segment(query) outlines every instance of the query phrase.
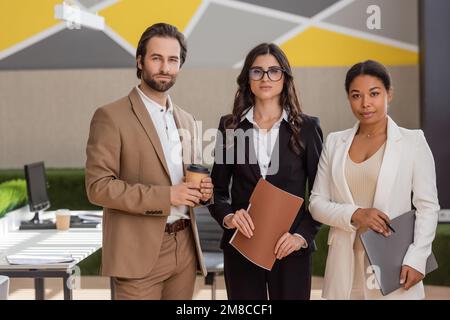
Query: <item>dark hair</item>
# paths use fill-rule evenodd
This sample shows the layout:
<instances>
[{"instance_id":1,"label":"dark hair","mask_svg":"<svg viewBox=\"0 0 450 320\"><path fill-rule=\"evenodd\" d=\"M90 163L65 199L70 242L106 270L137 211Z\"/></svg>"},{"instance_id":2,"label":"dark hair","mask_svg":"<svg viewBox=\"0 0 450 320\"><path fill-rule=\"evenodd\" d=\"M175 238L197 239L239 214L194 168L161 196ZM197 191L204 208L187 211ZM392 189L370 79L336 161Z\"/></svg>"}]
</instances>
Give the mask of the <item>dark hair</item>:
<instances>
[{"instance_id":1,"label":"dark hair","mask_svg":"<svg viewBox=\"0 0 450 320\"><path fill-rule=\"evenodd\" d=\"M246 114L251 107L254 106L255 98L251 90L249 80L249 71L253 63L258 56L269 54L274 56L284 71L283 89L281 93L280 102L281 106L288 112L288 123L293 133L290 140L290 147L296 154L300 154L300 151L303 147L300 138L300 130L302 122L302 112L300 102L298 98L294 82L291 68L287 58L283 51L276 45L272 43L262 43L251 50L247 55L242 69L237 79L238 89L235 95L234 104L232 114L224 121L225 128L230 128L235 129L241 120L242 116Z\"/></svg>"},{"instance_id":2,"label":"dark hair","mask_svg":"<svg viewBox=\"0 0 450 320\"><path fill-rule=\"evenodd\" d=\"M357 76L362 75L368 75L373 76L377 78L382 81L386 90L389 91L391 87L391 78L385 66L378 62L373 60L369 60L362 62L358 63L352 66L347 73L345 83L345 89L348 95L350 87L352 82Z\"/></svg>"},{"instance_id":3,"label":"dark hair","mask_svg":"<svg viewBox=\"0 0 450 320\"><path fill-rule=\"evenodd\" d=\"M179 43L181 48L180 53L180 68L185 61L187 52L187 45L184 36L175 26L165 23L156 23L146 29L141 36L140 40L139 40L136 52L136 60L137 60L140 55L142 60L143 60L146 54L147 49L146 48L147 43L152 37L156 37L175 38ZM138 66L136 61L137 77L141 80L141 71Z\"/></svg>"}]
</instances>

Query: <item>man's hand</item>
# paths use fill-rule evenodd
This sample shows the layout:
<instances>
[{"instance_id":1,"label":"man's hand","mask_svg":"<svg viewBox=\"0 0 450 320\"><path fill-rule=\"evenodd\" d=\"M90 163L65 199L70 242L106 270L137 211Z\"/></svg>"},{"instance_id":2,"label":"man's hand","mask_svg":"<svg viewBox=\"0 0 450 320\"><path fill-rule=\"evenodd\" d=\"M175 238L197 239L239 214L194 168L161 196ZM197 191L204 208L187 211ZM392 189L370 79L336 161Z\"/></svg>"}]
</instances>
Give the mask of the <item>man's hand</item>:
<instances>
[{"instance_id":1,"label":"man's hand","mask_svg":"<svg viewBox=\"0 0 450 320\"><path fill-rule=\"evenodd\" d=\"M185 205L192 207L199 203L202 197L202 193L198 191L200 185L190 182L184 182L170 187L170 201L172 206L176 206Z\"/></svg>"},{"instance_id":2,"label":"man's hand","mask_svg":"<svg viewBox=\"0 0 450 320\"><path fill-rule=\"evenodd\" d=\"M277 259L281 259L287 256L293 252L293 251L297 251L301 249L305 243L305 240L300 237L293 235L288 232L287 232L281 236L277 243L275 247L274 254L275 254Z\"/></svg>"},{"instance_id":3,"label":"man's hand","mask_svg":"<svg viewBox=\"0 0 450 320\"><path fill-rule=\"evenodd\" d=\"M391 234L387 224L390 223L389 217L384 213L379 210L374 208L363 209L359 208L361 209L356 210L352 216L351 220L359 226L357 227L364 227L369 228L377 232L382 234L387 237Z\"/></svg>"},{"instance_id":4,"label":"man's hand","mask_svg":"<svg viewBox=\"0 0 450 320\"><path fill-rule=\"evenodd\" d=\"M205 202L210 200L212 196L213 192L213 187L212 180L210 177L206 177L201 180L200 189L202 196L200 199L201 201Z\"/></svg>"},{"instance_id":5,"label":"man's hand","mask_svg":"<svg viewBox=\"0 0 450 320\"><path fill-rule=\"evenodd\" d=\"M237 210L234 214L231 214L225 217L224 222L226 226L232 229L237 228L242 234L248 238L251 238L253 235L253 231L255 228L252 220L250 216L246 210L242 209L239 209L241 210Z\"/></svg>"},{"instance_id":6,"label":"man's hand","mask_svg":"<svg viewBox=\"0 0 450 320\"><path fill-rule=\"evenodd\" d=\"M415 269L407 265L403 265L401 271L400 280L400 284L404 284L405 291L406 290L408 290L413 286L422 280L423 280L424 276L424 275Z\"/></svg>"}]
</instances>

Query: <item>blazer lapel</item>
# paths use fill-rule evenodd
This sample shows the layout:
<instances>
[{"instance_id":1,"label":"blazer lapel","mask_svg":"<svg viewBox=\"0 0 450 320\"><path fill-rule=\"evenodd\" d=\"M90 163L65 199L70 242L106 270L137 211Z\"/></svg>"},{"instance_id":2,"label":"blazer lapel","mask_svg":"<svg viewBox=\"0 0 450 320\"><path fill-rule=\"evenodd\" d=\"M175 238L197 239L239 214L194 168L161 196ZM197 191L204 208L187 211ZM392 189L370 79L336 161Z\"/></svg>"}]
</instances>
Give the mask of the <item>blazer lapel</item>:
<instances>
[{"instance_id":1,"label":"blazer lapel","mask_svg":"<svg viewBox=\"0 0 450 320\"><path fill-rule=\"evenodd\" d=\"M348 133L347 135L342 137L339 145L336 146L335 158L332 162L332 172L333 178L337 186L342 186L338 190L342 197L345 202L349 203L354 204L354 201L352 195L345 177L345 167L349 150L352 143L354 137L357 131L359 126L359 122L354 125L354 126Z\"/></svg>"},{"instance_id":2,"label":"blazer lapel","mask_svg":"<svg viewBox=\"0 0 450 320\"><path fill-rule=\"evenodd\" d=\"M133 88L129 95L133 110L144 129L152 144L168 176L170 177L169 170L165 159L164 154L160 140L155 127L149 114L136 89L137 88Z\"/></svg>"},{"instance_id":3,"label":"blazer lapel","mask_svg":"<svg viewBox=\"0 0 450 320\"><path fill-rule=\"evenodd\" d=\"M387 140L384 154L377 182L373 206L387 214L389 216L388 200L391 194L393 186L394 185L400 163L401 153L402 152L400 143L401 135L399 128L393 120L388 116Z\"/></svg>"}]
</instances>

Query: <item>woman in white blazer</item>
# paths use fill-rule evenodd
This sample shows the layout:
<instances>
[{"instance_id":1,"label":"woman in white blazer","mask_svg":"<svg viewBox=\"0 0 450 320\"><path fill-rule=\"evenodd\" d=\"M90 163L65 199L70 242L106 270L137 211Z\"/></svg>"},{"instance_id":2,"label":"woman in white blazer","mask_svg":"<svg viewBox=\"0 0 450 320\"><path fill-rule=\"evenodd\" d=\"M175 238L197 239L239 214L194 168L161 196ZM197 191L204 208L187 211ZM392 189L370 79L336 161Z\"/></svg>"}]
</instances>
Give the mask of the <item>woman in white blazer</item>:
<instances>
[{"instance_id":1,"label":"woman in white blazer","mask_svg":"<svg viewBox=\"0 0 450 320\"><path fill-rule=\"evenodd\" d=\"M353 128L329 134L322 152L316 177L310 200L310 211L314 219L330 226L328 241L329 248L324 279L323 297L329 299L423 299L425 295L422 280L424 276L426 261L431 252L431 247L437 225L439 207L437 195L434 158L421 130L409 130L398 126L387 114L388 105L392 98L391 80L385 67L377 62L369 60L355 65L347 73L345 86L352 111L358 121ZM390 232L387 225L392 218L411 210L413 204L416 209L416 218L413 242L405 255L399 280L403 287L383 297L373 275L358 235L368 228L388 236Z\"/></svg>"}]
</instances>

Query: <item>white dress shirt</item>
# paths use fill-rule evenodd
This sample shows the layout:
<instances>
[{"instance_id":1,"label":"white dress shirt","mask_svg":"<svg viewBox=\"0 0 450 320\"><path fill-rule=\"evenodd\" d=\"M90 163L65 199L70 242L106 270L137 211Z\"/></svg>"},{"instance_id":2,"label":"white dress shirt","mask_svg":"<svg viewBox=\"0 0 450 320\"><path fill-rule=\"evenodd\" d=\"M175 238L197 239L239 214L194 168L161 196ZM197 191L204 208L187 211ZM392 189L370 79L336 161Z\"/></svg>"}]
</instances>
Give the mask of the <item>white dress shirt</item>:
<instances>
[{"instance_id":1,"label":"white dress shirt","mask_svg":"<svg viewBox=\"0 0 450 320\"><path fill-rule=\"evenodd\" d=\"M183 173L182 148L180 138L173 114L173 107L170 96L167 97L167 108L159 104L144 94L137 85L136 88L148 112L155 127L161 143L168 168L172 185L175 185L183 182L184 172ZM172 223L179 219L189 219L188 210L187 206L183 205L179 206L171 206L170 213L168 217L167 223Z\"/></svg>"},{"instance_id":2,"label":"white dress shirt","mask_svg":"<svg viewBox=\"0 0 450 320\"><path fill-rule=\"evenodd\" d=\"M254 129L253 140L255 148L255 152L259 166L261 175L265 180L267 174L273 150L279 134L279 130L282 120L288 121L288 116L287 112L283 109L281 117L274 124L271 129L261 129L258 125L254 119L254 108L253 106L241 120L241 122L246 119L253 124Z\"/></svg>"}]
</instances>

